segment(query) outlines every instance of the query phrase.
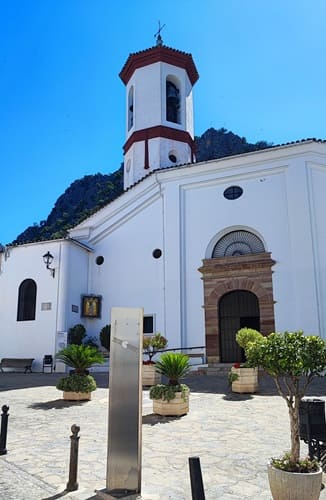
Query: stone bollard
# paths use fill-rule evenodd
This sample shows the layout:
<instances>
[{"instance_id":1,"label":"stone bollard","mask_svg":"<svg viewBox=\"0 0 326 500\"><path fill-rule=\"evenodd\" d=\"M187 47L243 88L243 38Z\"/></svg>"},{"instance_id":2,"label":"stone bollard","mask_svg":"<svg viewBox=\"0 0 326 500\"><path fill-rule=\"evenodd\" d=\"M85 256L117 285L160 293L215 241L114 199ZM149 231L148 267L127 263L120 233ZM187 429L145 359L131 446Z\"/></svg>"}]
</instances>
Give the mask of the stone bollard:
<instances>
[{"instance_id":1,"label":"stone bollard","mask_svg":"<svg viewBox=\"0 0 326 500\"><path fill-rule=\"evenodd\" d=\"M78 432L80 431L80 427L74 424L71 428L72 434L70 437L71 441L70 455L69 474L69 478L68 482L66 486L66 491L74 491L78 489L77 475L78 463L78 451L79 439Z\"/></svg>"},{"instance_id":2,"label":"stone bollard","mask_svg":"<svg viewBox=\"0 0 326 500\"><path fill-rule=\"evenodd\" d=\"M10 406L4 405L3 404L2 409L1 421L0 442L0 455L3 455L7 453L6 445L7 435L7 430L8 420L9 414L8 415L9 407Z\"/></svg>"},{"instance_id":3,"label":"stone bollard","mask_svg":"<svg viewBox=\"0 0 326 500\"><path fill-rule=\"evenodd\" d=\"M192 500L205 500L205 496L203 483L201 471L200 461L199 457L189 457L189 466L191 485L192 496Z\"/></svg>"}]
</instances>

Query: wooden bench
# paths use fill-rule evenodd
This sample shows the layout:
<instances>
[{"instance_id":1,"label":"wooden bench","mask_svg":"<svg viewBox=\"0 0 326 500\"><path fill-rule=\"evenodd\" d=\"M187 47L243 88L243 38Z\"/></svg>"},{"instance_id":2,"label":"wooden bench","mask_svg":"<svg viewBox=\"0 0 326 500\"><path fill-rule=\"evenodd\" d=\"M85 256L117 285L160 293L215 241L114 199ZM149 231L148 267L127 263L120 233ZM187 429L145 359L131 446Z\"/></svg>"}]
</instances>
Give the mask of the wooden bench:
<instances>
[{"instance_id":1,"label":"wooden bench","mask_svg":"<svg viewBox=\"0 0 326 500\"><path fill-rule=\"evenodd\" d=\"M34 358L2 358L0 364L0 369L3 374L3 368L19 368L24 369L24 373L30 372L31 374L32 370L32 364L34 360Z\"/></svg>"}]
</instances>

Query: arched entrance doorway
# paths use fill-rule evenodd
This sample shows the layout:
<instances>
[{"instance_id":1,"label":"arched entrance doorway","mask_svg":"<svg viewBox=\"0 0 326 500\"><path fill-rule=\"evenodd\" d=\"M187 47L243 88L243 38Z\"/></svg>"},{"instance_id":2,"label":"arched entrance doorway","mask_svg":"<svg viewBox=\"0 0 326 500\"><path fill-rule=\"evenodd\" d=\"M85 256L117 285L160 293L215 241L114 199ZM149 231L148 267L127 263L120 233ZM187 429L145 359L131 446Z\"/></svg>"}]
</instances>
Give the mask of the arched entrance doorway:
<instances>
[{"instance_id":1,"label":"arched entrance doorway","mask_svg":"<svg viewBox=\"0 0 326 500\"><path fill-rule=\"evenodd\" d=\"M207 258L203 259L203 264L199 269L202 275L204 290L205 334L207 360L210 368L210 373L214 373L214 367L218 368L218 364L222 362L235 362L234 339L233 337L233 349L223 343L228 339L226 335L221 341L221 317L225 321L224 313L220 316L218 309L222 301L222 308L229 309L228 301L231 300L231 306L235 307L231 297L240 297L239 292L248 292L252 295L244 295L246 301L251 296L257 297L258 307L254 308L253 301L247 307L250 312L244 314L241 308L237 312L238 321L233 334L242 326L249 326L259 330L262 334L266 335L275 330L272 272L272 268L275 262L271 257L271 253L267 252L261 239L256 235L244 229L240 229L227 233L218 239L210 249ZM222 298L233 292L238 294L225 299L224 306ZM248 319L259 317L259 325L256 319ZM246 318L245 323L239 318Z\"/></svg>"},{"instance_id":2,"label":"arched entrance doorway","mask_svg":"<svg viewBox=\"0 0 326 500\"><path fill-rule=\"evenodd\" d=\"M221 362L229 363L232 362L240 362L244 361L244 355L243 351L236 342L236 334L239 329L245 327L253 328L260 331L260 321L259 302L257 297L254 293L244 290L235 290L222 296L219 302L218 306L220 349Z\"/></svg>"}]
</instances>

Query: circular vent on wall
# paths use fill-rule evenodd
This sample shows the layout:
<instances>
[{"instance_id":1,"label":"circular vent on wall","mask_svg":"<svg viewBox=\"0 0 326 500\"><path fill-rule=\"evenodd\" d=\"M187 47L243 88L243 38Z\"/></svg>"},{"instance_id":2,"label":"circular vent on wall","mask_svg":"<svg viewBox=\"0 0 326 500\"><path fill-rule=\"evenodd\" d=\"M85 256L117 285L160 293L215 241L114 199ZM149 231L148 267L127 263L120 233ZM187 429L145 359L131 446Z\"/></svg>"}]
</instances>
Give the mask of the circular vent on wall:
<instances>
[{"instance_id":1,"label":"circular vent on wall","mask_svg":"<svg viewBox=\"0 0 326 500\"><path fill-rule=\"evenodd\" d=\"M243 189L239 186L230 186L229 188L225 189L223 194L225 198L229 200L233 200L237 199L242 196L243 192Z\"/></svg>"},{"instance_id":2,"label":"circular vent on wall","mask_svg":"<svg viewBox=\"0 0 326 500\"><path fill-rule=\"evenodd\" d=\"M247 231L239 230L238 231L234 231L227 234L218 241L213 250L212 258L224 257L229 256L235 256L249 254L254 254L266 252L263 244L259 237Z\"/></svg>"}]
</instances>

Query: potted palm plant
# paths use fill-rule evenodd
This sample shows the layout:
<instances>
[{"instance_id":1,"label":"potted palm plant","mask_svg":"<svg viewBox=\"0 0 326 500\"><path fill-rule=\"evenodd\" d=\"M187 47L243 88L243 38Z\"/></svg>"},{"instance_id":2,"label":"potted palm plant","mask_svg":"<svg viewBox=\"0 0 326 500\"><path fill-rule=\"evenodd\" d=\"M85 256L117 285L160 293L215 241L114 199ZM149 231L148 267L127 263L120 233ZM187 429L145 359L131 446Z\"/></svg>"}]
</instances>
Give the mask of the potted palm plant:
<instances>
[{"instance_id":1,"label":"potted palm plant","mask_svg":"<svg viewBox=\"0 0 326 500\"><path fill-rule=\"evenodd\" d=\"M81 345L71 344L61 350L56 354L56 358L63 362L67 366L73 368L72 373L65 377L60 378L56 384L56 388L63 391L63 397L67 400L90 400L92 391L96 390L96 383L93 377L89 374L88 369L95 364L100 364L104 362L104 358L97 348L87 345Z\"/></svg>"},{"instance_id":2,"label":"potted palm plant","mask_svg":"<svg viewBox=\"0 0 326 500\"><path fill-rule=\"evenodd\" d=\"M179 353L164 353L156 363L156 370L161 374L168 378L168 384L156 384L150 388L150 397L153 401L153 412L160 415L171 416L179 416L187 414L189 411L189 387L186 385L181 383L181 379L185 377L189 373L190 369L189 359L186 355Z\"/></svg>"},{"instance_id":3,"label":"potted palm plant","mask_svg":"<svg viewBox=\"0 0 326 500\"><path fill-rule=\"evenodd\" d=\"M143 360L142 385L145 386L151 386L160 383L161 379L161 376L156 369L156 364L153 358L157 352L167 346L167 339L158 332L153 336L143 336L143 352L147 359Z\"/></svg>"},{"instance_id":4,"label":"potted palm plant","mask_svg":"<svg viewBox=\"0 0 326 500\"><path fill-rule=\"evenodd\" d=\"M244 363L235 363L231 368L229 375L229 381L232 391L238 393L255 393L258 389L258 367L249 367L245 361ZM246 351L250 343L255 341L259 342L263 337L261 333L251 328L241 328L236 335L236 341L238 344L244 351L246 358Z\"/></svg>"},{"instance_id":5,"label":"potted palm plant","mask_svg":"<svg viewBox=\"0 0 326 500\"><path fill-rule=\"evenodd\" d=\"M246 350L247 362L252 367L262 367L273 379L279 394L285 401L289 411L291 450L280 458L272 458L268 468L269 481L272 494L274 500L286 500L290 498L294 500L315 500L319 498L322 481L322 471L317 461L310 457L302 459L300 455L299 410L300 402L304 396L309 385L315 377L323 375L326 368L326 342L318 336L305 336L301 330L296 332L272 333L268 336L249 343Z\"/></svg>"}]
</instances>

